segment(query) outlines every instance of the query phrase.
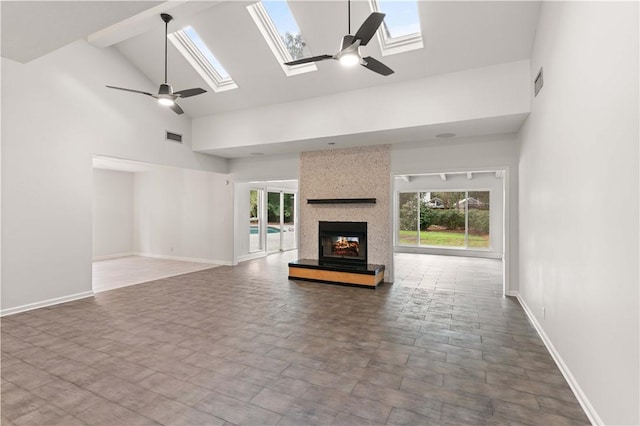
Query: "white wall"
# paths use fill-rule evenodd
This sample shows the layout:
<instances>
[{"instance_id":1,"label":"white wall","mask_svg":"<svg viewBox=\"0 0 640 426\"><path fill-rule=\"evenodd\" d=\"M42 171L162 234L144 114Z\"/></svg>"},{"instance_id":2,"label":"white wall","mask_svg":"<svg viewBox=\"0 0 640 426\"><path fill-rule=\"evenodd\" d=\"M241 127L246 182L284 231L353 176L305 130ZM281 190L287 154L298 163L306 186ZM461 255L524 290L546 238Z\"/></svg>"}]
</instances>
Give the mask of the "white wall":
<instances>
[{"instance_id":1,"label":"white wall","mask_svg":"<svg viewBox=\"0 0 640 426\"><path fill-rule=\"evenodd\" d=\"M134 173L99 169L93 169L93 219L92 234L93 250L92 255L95 259L123 256L132 254L134 250L133 245L134 225L133 214L134 210L133 183Z\"/></svg>"},{"instance_id":2,"label":"white wall","mask_svg":"<svg viewBox=\"0 0 640 426\"><path fill-rule=\"evenodd\" d=\"M234 159L230 159L228 169L230 177L234 182L253 181L293 180L299 178L300 154L287 154L285 155L280 155L260 156Z\"/></svg>"},{"instance_id":3,"label":"white wall","mask_svg":"<svg viewBox=\"0 0 640 426\"><path fill-rule=\"evenodd\" d=\"M194 150L217 149L240 146L255 146L258 151L260 145L375 132L384 130L497 117L502 117L529 112L529 61L514 62L430 77L297 101L197 118L193 122ZM296 117L285 126L273 124L282 122L282 117Z\"/></svg>"},{"instance_id":4,"label":"white wall","mask_svg":"<svg viewBox=\"0 0 640 426\"><path fill-rule=\"evenodd\" d=\"M232 188L226 175L215 173L168 167L155 167L153 171L135 173L134 183L135 193L135 251L142 255L196 261L202 261L220 264L231 264L233 251L233 219L230 205L233 197Z\"/></svg>"},{"instance_id":5,"label":"white wall","mask_svg":"<svg viewBox=\"0 0 640 426\"><path fill-rule=\"evenodd\" d=\"M504 178L505 190L505 218L508 224L504 242L504 265L507 294L518 290L518 261L519 257L518 240L519 227L518 220L518 172L519 144L515 134L463 138L441 139L405 144L393 145L391 151L391 171L393 175L448 172L467 170L507 170Z\"/></svg>"},{"instance_id":6,"label":"white wall","mask_svg":"<svg viewBox=\"0 0 640 426\"><path fill-rule=\"evenodd\" d=\"M460 191L490 191L490 210L489 249L475 250L471 249L463 250L452 248L423 248L409 249L397 246L396 251L404 251L440 254L502 258L503 254L503 217L504 197L503 178L496 177L496 173L473 173L470 181L466 174L448 174L444 182L439 175L412 176L410 182L400 179L394 179L394 192ZM394 225L394 232L397 232L397 221ZM394 205L397 215L398 206ZM397 198L394 197L394 204L397 203Z\"/></svg>"},{"instance_id":7,"label":"white wall","mask_svg":"<svg viewBox=\"0 0 640 426\"><path fill-rule=\"evenodd\" d=\"M2 313L5 314L91 294L92 226L92 155L97 154L161 164L226 173L226 160L193 153L190 148L190 120L158 105L146 97L104 88L105 84L153 90L154 86L138 71L132 68L116 50L94 48L82 40L26 64L20 64L2 57L2 180ZM185 135L185 146L165 141L164 133L167 129Z\"/></svg>"},{"instance_id":8,"label":"white wall","mask_svg":"<svg viewBox=\"0 0 640 426\"><path fill-rule=\"evenodd\" d=\"M592 421L601 424L640 424L639 403L639 254L638 198L639 190L639 8L637 2L543 2L531 60L532 77L544 66L544 88L532 101L531 115L521 131L520 186L520 296L539 326L585 405Z\"/></svg>"}]
</instances>

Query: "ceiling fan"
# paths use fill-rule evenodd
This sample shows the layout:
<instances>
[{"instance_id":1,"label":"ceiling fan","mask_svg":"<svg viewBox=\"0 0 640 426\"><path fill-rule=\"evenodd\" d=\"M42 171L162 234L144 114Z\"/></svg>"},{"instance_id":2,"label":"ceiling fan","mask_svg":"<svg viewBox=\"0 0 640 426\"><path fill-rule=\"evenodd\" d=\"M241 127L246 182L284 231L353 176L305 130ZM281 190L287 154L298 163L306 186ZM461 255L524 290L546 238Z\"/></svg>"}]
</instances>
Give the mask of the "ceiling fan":
<instances>
[{"instance_id":1,"label":"ceiling fan","mask_svg":"<svg viewBox=\"0 0 640 426\"><path fill-rule=\"evenodd\" d=\"M168 23L172 21L173 17L165 12L160 15L165 24L165 39L164 72L164 82L159 86L158 95L143 91L107 85L106 87L114 89L127 91L141 94L156 98L161 105L169 106L176 114L183 114L184 112L180 106L175 102L179 98L185 98L198 95L206 92L206 90L199 88L188 89L174 92L172 88L167 82L167 49Z\"/></svg>"},{"instance_id":2,"label":"ceiling fan","mask_svg":"<svg viewBox=\"0 0 640 426\"><path fill-rule=\"evenodd\" d=\"M348 34L343 37L340 47L340 51L334 55L322 55L298 59L285 63L285 65L296 65L330 59L335 59L345 66L353 66L359 64L368 69L384 76L394 73L394 71L379 61L369 56L362 58L360 51L360 46L365 46L372 38L383 21L385 14L378 12L374 12L370 14L357 31L355 35L351 35L350 16L350 0L348 0Z\"/></svg>"}]
</instances>

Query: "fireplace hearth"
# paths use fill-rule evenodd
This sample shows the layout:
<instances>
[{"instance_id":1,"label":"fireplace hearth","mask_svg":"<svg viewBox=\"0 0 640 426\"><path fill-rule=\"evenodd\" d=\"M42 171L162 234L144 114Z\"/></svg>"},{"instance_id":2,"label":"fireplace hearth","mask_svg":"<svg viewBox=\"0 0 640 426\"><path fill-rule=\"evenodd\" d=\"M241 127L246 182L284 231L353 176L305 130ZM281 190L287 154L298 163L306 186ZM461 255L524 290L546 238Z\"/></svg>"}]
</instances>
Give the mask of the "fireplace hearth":
<instances>
[{"instance_id":1,"label":"fireplace hearth","mask_svg":"<svg viewBox=\"0 0 640 426\"><path fill-rule=\"evenodd\" d=\"M333 284L366 287L374 289L383 282L385 265L367 264L367 222L332 222L320 221L319 225L318 242L318 259L300 259L289 263L289 279L312 281Z\"/></svg>"}]
</instances>

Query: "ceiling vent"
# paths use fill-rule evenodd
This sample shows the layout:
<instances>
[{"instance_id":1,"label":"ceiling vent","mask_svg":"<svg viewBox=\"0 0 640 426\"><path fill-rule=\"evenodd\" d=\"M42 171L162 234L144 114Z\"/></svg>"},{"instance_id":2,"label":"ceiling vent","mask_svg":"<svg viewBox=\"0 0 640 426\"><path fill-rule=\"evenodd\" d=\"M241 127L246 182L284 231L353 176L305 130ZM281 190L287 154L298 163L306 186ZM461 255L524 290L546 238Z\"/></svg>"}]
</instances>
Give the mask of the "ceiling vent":
<instances>
[{"instance_id":1,"label":"ceiling vent","mask_svg":"<svg viewBox=\"0 0 640 426\"><path fill-rule=\"evenodd\" d=\"M166 140L178 143L182 143L182 135L168 131L166 131Z\"/></svg>"}]
</instances>

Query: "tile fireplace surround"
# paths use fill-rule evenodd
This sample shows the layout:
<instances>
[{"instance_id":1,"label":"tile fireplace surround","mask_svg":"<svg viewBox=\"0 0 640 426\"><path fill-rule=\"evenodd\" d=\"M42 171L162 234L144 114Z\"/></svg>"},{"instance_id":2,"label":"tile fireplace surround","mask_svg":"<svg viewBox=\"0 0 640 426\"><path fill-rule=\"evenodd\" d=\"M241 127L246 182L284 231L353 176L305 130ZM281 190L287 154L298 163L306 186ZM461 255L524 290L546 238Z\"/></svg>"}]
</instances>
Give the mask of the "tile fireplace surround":
<instances>
[{"instance_id":1,"label":"tile fireplace surround","mask_svg":"<svg viewBox=\"0 0 640 426\"><path fill-rule=\"evenodd\" d=\"M390 150L388 145L379 146L306 152L301 153L299 190L300 204L300 236L299 259L318 259L318 222L323 221L368 222L368 263L385 265L385 281L390 280L392 275L391 212ZM322 199L375 199L376 203L352 204L335 203L329 204L307 204L307 200Z\"/></svg>"}]
</instances>

